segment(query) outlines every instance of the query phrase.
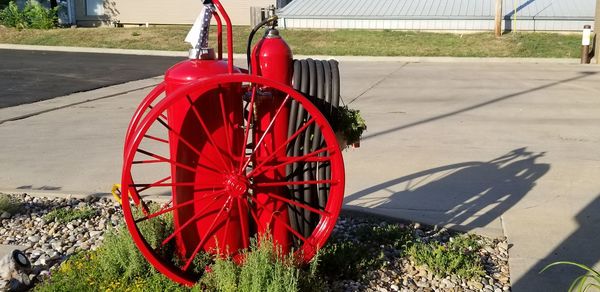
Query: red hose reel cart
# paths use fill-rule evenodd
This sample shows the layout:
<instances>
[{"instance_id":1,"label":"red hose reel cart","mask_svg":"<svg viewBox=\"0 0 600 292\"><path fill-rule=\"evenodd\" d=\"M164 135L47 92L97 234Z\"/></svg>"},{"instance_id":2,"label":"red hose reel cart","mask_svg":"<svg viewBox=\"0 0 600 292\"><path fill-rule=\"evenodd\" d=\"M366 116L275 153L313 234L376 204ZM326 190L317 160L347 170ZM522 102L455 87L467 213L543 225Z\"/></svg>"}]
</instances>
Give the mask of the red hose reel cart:
<instances>
[{"instance_id":1,"label":"red hose reel cart","mask_svg":"<svg viewBox=\"0 0 600 292\"><path fill-rule=\"evenodd\" d=\"M157 86L140 104L131 121L126 136L122 177L123 211L128 228L137 246L150 263L171 279L184 285L194 285L200 276L195 259L200 253L219 253L235 257L240 251L249 247L251 239L267 233L284 252L294 251L299 260L308 262L325 243L333 229L340 212L344 191L344 166L341 150L330 121L339 103L339 73L336 61L293 60L291 51L276 29L276 17L272 17L255 28L251 34L249 44L259 27L270 25L264 36L249 53L249 71L233 66L232 24L219 0L205 1L198 44L190 52L190 59L177 64L166 72L164 82ZM218 52L208 48L208 31L212 16L217 21ZM145 197L152 194L168 196L171 201L159 207L150 204ZM154 234L147 234L145 225L162 224L166 235L159 238ZM227 60L223 59L222 20L226 27Z\"/></svg>"}]
</instances>

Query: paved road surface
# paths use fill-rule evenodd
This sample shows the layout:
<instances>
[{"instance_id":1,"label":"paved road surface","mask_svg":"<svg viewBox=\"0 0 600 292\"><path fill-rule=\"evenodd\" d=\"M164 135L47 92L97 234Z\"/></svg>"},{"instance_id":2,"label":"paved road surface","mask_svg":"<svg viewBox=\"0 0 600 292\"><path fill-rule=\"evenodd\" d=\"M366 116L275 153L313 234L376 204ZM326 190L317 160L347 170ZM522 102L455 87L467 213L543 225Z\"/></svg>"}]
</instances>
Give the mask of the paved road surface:
<instances>
[{"instance_id":1,"label":"paved road surface","mask_svg":"<svg viewBox=\"0 0 600 292\"><path fill-rule=\"evenodd\" d=\"M77 53L13 50L6 50L0 49L0 108L14 106L53 98L77 92L86 91L130 81L148 78L163 74L165 70L180 60L182 58L172 57L142 56L107 54Z\"/></svg>"}]
</instances>

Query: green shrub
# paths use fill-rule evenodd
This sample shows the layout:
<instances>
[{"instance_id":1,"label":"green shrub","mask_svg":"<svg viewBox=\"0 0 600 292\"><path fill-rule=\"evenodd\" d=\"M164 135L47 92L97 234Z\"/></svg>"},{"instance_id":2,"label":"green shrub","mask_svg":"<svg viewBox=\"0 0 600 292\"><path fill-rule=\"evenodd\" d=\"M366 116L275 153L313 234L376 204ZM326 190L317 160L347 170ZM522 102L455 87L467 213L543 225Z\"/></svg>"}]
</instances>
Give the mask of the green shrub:
<instances>
[{"instance_id":1,"label":"green shrub","mask_svg":"<svg viewBox=\"0 0 600 292\"><path fill-rule=\"evenodd\" d=\"M0 213L5 212L9 212L7 213L13 214L17 211L18 211L20 204L17 200L12 197L8 195L2 194L0 194Z\"/></svg>"},{"instance_id":2,"label":"green shrub","mask_svg":"<svg viewBox=\"0 0 600 292\"><path fill-rule=\"evenodd\" d=\"M106 234L103 244L96 251L81 253L74 256L62 264L58 270L52 274L51 278L36 287L35 291L189 291L189 289L180 286L156 271L145 259L135 244L126 228L122 226ZM159 238L163 238L173 230L169 216L159 216L157 220L151 220L139 225L140 230L148 240L150 244L156 246Z\"/></svg>"},{"instance_id":3,"label":"green shrub","mask_svg":"<svg viewBox=\"0 0 600 292\"><path fill-rule=\"evenodd\" d=\"M320 272L332 279L346 279L359 280L361 276L366 274L368 271L376 269L380 267L384 259L383 254L363 243L355 242L345 241L327 244L321 251L320 258Z\"/></svg>"},{"instance_id":4,"label":"green shrub","mask_svg":"<svg viewBox=\"0 0 600 292\"><path fill-rule=\"evenodd\" d=\"M0 13L0 24L8 27L12 27L16 28L21 29L29 27L28 21L24 12L19 9L15 2L11 1Z\"/></svg>"},{"instance_id":5,"label":"green shrub","mask_svg":"<svg viewBox=\"0 0 600 292\"><path fill-rule=\"evenodd\" d=\"M281 256L281 250L267 237L263 237L259 242L253 241L249 251L243 254L244 261L241 265L236 264L232 259L217 259L211 267L212 272L205 274L201 281L202 284L207 291L239 291L243 292L264 291L280 292L293 291L306 291L317 290L315 283L319 283L316 274L316 269L317 261L315 260L308 271L298 267L294 260L293 255Z\"/></svg>"},{"instance_id":6,"label":"green shrub","mask_svg":"<svg viewBox=\"0 0 600 292\"><path fill-rule=\"evenodd\" d=\"M467 236L456 236L453 241L443 244L437 242L427 243L418 242L408 249L408 253L417 264L426 266L429 270L442 277L450 275L456 275L468 279L480 277L485 274L480 258L477 252L481 247L474 236L469 235Z\"/></svg>"},{"instance_id":7,"label":"green shrub","mask_svg":"<svg viewBox=\"0 0 600 292\"><path fill-rule=\"evenodd\" d=\"M45 215L44 214L44 219L49 222L55 221L61 224L64 224L78 219L85 220L92 218L96 213L96 211L88 207L86 207L79 209L68 209L64 208L56 209L52 211Z\"/></svg>"},{"instance_id":8,"label":"green shrub","mask_svg":"<svg viewBox=\"0 0 600 292\"><path fill-rule=\"evenodd\" d=\"M56 27L58 22L58 7L47 9L38 3L29 1L25 6L24 10L23 10L29 25L28 28L41 29L50 29Z\"/></svg>"},{"instance_id":9,"label":"green shrub","mask_svg":"<svg viewBox=\"0 0 600 292\"><path fill-rule=\"evenodd\" d=\"M342 239L331 238L330 242L324 247L320 253L320 262L319 269L321 273L332 279L347 279L358 280L369 271L380 268L385 263L385 258L381 246L389 248L393 248L402 252L406 250L411 244L413 237L410 230L397 224L388 224L383 226L363 225L351 231L351 236L356 237L357 241L350 241Z\"/></svg>"},{"instance_id":10,"label":"green shrub","mask_svg":"<svg viewBox=\"0 0 600 292\"><path fill-rule=\"evenodd\" d=\"M47 9L36 2L28 1L25 5L24 9L20 10L14 1L11 1L4 9L0 10L0 24L8 27L12 27L20 29L30 28L39 29L50 29L56 27L58 23L58 7Z\"/></svg>"}]
</instances>

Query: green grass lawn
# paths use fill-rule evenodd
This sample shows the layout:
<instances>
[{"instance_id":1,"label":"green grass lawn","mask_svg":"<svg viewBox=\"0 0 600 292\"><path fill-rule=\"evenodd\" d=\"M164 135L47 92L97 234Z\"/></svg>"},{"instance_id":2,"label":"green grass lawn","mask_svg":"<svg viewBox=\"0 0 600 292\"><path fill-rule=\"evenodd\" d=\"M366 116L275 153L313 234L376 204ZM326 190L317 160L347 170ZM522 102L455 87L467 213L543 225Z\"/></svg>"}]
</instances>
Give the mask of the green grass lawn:
<instances>
[{"instance_id":1,"label":"green grass lawn","mask_svg":"<svg viewBox=\"0 0 600 292\"><path fill-rule=\"evenodd\" d=\"M580 58L580 34L528 33L507 34L497 40L492 32L464 34L413 32L382 30L285 30L281 32L296 54L308 55L402 56L442 56L465 57L533 57L556 58ZM183 42L189 26L163 26L146 28L88 28L40 30L22 30L0 27L0 43L40 45L162 50L187 50L189 45ZM235 53L244 53L250 27L234 27ZM214 32L212 41L214 45Z\"/></svg>"}]
</instances>

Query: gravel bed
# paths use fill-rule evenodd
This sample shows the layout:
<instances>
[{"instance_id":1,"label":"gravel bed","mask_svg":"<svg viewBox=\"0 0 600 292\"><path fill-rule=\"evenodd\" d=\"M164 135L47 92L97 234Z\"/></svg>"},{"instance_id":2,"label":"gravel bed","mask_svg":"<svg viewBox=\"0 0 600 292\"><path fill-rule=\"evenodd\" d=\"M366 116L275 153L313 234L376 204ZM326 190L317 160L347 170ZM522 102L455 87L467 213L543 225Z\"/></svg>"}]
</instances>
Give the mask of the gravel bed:
<instances>
[{"instance_id":1,"label":"gravel bed","mask_svg":"<svg viewBox=\"0 0 600 292\"><path fill-rule=\"evenodd\" d=\"M358 280L344 280L331 283L331 290L336 291L459 291L484 291L499 292L511 290L508 265L508 245L506 238L498 239L478 238L482 248L477 252L482 261L486 274L478 280L468 280L453 276L442 278L429 271L424 267L416 265L412 260L402 255L402 251L388 245L379 246L385 257L383 267L377 270L369 271ZM347 217L341 216L334 230L335 235L350 241L355 240L350 231L361 226L381 227L390 224L397 224L413 233L414 237L423 242L436 241L440 243L445 243L451 240L460 233L434 227L422 225L418 223L400 223L375 217Z\"/></svg>"},{"instance_id":2,"label":"gravel bed","mask_svg":"<svg viewBox=\"0 0 600 292\"><path fill-rule=\"evenodd\" d=\"M119 206L110 198L99 198L89 197L85 199L45 198L34 197L26 194L20 195L10 195L20 203L19 212L13 215L3 212L0 216L0 244L7 245L17 245L25 247L23 250L31 262L32 266L28 276L31 283L39 282L69 256L79 251L94 250L101 244L105 232L123 222L123 216ZM48 222L44 216L53 210L61 208L66 209L78 209L89 208L95 211L94 217L84 220L78 219L64 224L54 221ZM8 283L4 280L0 280L0 292Z\"/></svg>"},{"instance_id":3,"label":"gravel bed","mask_svg":"<svg viewBox=\"0 0 600 292\"><path fill-rule=\"evenodd\" d=\"M31 283L35 283L44 279L66 259L76 252L96 249L102 242L104 233L123 222L121 208L110 198L95 198L89 197L85 199L43 198L23 195L11 195L21 203L20 210L17 214L0 213L0 244L9 245L20 245L25 247L24 251L31 261L32 268L28 276ZM360 279L330 281L330 290L337 291L489 291L494 292L511 291L508 266L508 245L506 239L489 239L481 237L479 241L483 247L478 252L487 274L478 280L466 280L453 276L441 278L425 268L417 265L390 244L377 247L383 251L384 259L383 267L366 272ZM357 240L350 231L362 226L384 226L388 224L397 224L413 233L415 237L424 242L436 241L443 243L452 240L457 233L444 229L426 226L416 223L406 224L375 218L356 216L341 216L334 230L334 237L350 241ZM64 224L46 221L44 215L58 208L75 209L90 208L96 212L91 219L84 220L78 219ZM0 291L9 283L0 279Z\"/></svg>"}]
</instances>

